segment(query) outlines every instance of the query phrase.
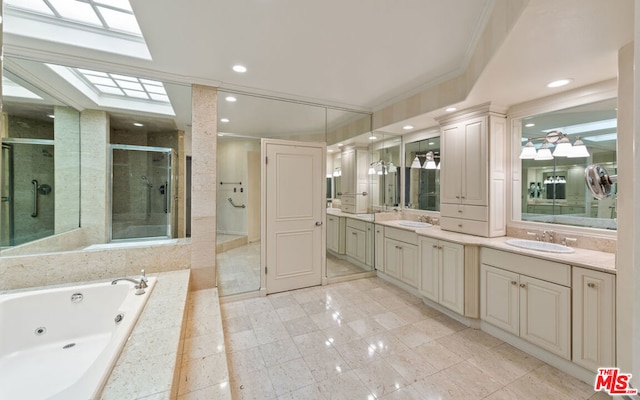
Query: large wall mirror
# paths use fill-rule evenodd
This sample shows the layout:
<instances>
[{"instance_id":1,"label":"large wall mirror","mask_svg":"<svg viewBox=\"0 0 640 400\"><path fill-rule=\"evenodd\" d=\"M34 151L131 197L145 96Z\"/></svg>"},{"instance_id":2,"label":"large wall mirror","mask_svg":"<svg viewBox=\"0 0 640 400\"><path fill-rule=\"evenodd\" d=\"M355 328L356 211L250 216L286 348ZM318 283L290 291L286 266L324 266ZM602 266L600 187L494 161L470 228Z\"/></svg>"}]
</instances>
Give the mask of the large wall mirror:
<instances>
[{"instance_id":1,"label":"large wall mirror","mask_svg":"<svg viewBox=\"0 0 640 400\"><path fill-rule=\"evenodd\" d=\"M556 111L530 116L514 122L520 126L522 134L520 154L513 154L519 158L521 166L521 181L516 189L520 195L520 213L513 218L525 221L538 222L616 230L616 186L612 197L598 201L591 196L585 185L584 172L586 166L595 163L602 165L612 174L617 174L617 102L615 98Z\"/></svg>"},{"instance_id":2,"label":"large wall mirror","mask_svg":"<svg viewBox=\"0 0 640 400\"><path fill-rule=\"evenodd\" d=\"M73 250L120 241L181 238L188 232L188 209L186 181L186 160L190 153L188 136L191 122L191 87L105 71L57 65L6 56L3 70L2 190L1 239L3 256Z\"/></svg>"},{"instance_id":3,"label":"large wall mirror","mask_svg":"<svg viewBox=\"0 0 640 400\"><path fill-rule=\"evenodd\" d=\"M368 171L371 187L371 203L373 212L386 211L400 208L401 201L401 175L402 171L401 148L402 141L401 136L391 134L383 132L374 132L373 137L378 138L370 144L371 160Z\"/></svg>"},{"instance_id":4,"label":"large wall mirror","mask_svg":"<svg viewBox=\"0 0 640 400\"><path fill-rule=\"evenodd\" d=\"M417 136L414 135L406 139L404 156L405 158L405 192L404 202L406 208L429 211L440 211L440 170L441 160L440 141L439 132L432 132L422 133Z\"/></svg>"}]
</instances>

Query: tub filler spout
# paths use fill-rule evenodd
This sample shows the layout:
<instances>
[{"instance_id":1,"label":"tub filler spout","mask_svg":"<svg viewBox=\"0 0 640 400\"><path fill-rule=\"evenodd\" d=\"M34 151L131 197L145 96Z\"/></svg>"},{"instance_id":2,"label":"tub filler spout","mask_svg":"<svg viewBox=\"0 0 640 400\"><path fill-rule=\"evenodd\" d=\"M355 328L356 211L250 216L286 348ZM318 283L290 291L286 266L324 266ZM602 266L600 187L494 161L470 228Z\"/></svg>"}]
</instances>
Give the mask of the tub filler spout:
<instances>
[{"instance_id":1,"label":"tub filler spout","mask_svg":"<svg viewBox=\"0 0 640 400\"><path fill-rule=\"evenodd\" d=\"M141 295L145 293L145 289L149 286L147 285L148 279L146 278L144 268L141 272L141 275L138 280L131 278L126 277L114 279L111 283L113 285L117 284L120 281L129 281L135 284L134 288L136 289L135 295Z\"/></svg>"}]
</instances>

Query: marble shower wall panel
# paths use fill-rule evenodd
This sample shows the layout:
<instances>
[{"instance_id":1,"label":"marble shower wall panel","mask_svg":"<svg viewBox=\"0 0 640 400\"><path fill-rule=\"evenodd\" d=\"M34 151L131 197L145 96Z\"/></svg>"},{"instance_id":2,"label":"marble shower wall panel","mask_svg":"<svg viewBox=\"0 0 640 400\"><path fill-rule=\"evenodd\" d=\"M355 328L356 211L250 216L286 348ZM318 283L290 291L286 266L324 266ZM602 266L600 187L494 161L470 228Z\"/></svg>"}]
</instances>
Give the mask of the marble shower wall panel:
<instances>
[{"instance_id":1,"label":"marble shower wall panel","mask_svg":"<svg viewBox=\"0 0 640 400\"><path fill-rule=\"evenodd\" d=\"M80 114L74 109L67 107L55 106L54 111L56 117L54 121L55 133L55 184L54 188L55 198L55 233L58 234L78 228L80 216Z\"/></svg>"}]
</instances>

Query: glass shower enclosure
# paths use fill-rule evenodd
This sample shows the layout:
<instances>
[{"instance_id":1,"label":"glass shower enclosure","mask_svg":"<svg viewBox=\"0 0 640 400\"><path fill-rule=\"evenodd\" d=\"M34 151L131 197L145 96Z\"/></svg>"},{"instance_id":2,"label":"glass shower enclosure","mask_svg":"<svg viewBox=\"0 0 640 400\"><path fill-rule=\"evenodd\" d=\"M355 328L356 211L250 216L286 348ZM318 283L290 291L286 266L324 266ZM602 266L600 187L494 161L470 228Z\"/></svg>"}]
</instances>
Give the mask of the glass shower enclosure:
<instances>
[{"instance_id":1,"label":"glass shower enclosure","mask_svg":"<svg viewBox=\"0 0 640 400\"><path fill-rule=\"evenodd\" d=\"M174 188L176 179L172 162L175 158L175 151L169 148L111 144L111 218L110 241L117 241L152 239L167 239L175 237L176 221Z\"/></svg>"}]
</instances>

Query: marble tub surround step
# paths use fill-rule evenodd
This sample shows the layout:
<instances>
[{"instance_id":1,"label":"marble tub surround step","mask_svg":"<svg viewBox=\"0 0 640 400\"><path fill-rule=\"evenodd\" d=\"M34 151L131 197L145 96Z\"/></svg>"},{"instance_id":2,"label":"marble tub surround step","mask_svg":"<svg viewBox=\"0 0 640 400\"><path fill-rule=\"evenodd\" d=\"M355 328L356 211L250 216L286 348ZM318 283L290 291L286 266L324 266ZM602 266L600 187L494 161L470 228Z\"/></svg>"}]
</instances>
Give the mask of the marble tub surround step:
<instances>
[{"instance_id":1,"label":"marble tub surround step","mask_svg":"<svg viewBox=\"0 0 640 400\"><path fill-rule=\"evenodd\" d=\"M100 398L104 400L139 399L175 399L178 393L177 376L182 359L182 347L185 328L187 296L189 287L190 269L154 274L159 279L112 372L103 390Z\"/></svg>"}]
</instances>

